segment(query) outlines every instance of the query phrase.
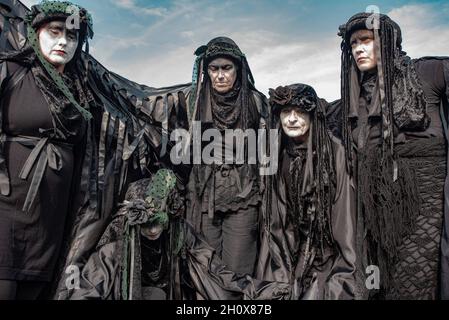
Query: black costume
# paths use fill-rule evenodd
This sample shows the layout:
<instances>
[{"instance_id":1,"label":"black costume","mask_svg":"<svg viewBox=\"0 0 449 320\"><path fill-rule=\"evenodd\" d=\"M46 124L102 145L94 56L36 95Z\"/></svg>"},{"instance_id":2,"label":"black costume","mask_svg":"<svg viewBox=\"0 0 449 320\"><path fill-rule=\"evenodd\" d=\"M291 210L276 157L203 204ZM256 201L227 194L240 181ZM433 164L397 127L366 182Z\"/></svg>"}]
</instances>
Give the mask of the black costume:
<instances>
[{"instance_id":1,"label":"black costume","mask_svg":"<svg viewBox=\"0 0 449 320\"><path fill-rule=\"evenodd\" d=\"M168 154L171 144L167 139L169 130L177 128L188 128L193 114L187 106L191 92L191 86L187 85L158 89L142 86L125 79L107 70L90 56L80 51L80 57L73 66L83 82L82 88L86 93L86 100L77 100L81 96L70 85L71 81L61 81L48 66L41 71L48 80L58 80L56 87L49 87L42 91L44 95L60 94L62 101L75 107L66 109L76 113L75 109L85 116L90 112L93 118L86 117L86 130L80 143L76 149L69 204L63 241L54 281L55 285L53 296L57 299L66 299L75 297L76 289L66 286L71 274L65 272L76 267L82 272L87 261L95 252L100 240L111 220L112 213L116 211L117 204L123 199L127 184L133 180L143 177L158 167L158 162L163 161L169 166ZM32 63L37 63L33 51L26 40L27 33L32 32L24 21L28 10L18 1L2 0L1 4L9 9L1 11L1 44L5 46L5 56L2 49L2 65L10 61L17 62L28 69ZM251 86L249 96L260 112L264 105L263 97ZM7 166L0 156L0 180L2 189L5 188ZM2 88L8 83L15 84L3 71L1 80ZM180 179L185 178L186 171L182 168L174 167ZM42 7L33 7L33 14L37 14ZM247 88L250 82L241 82L243 88ZM242 107L242 114L248 113ZM246 105L246 95L242 105ZM257 190L256 184L250 184ZM242 58L246 67L246 59Z\"/></svg>"},{"instance_id":2,"label":"black costume","mask_svg":"<svg viewBox=\"0 0 449 320\"><path fill-rule=\"evenodd\" d=\"M230 269L238 273L253 274L257 250L258 211L260 202L260 182L258 165L248 164L247 157L244 164L215 164L209 165L194 163L187 187L187 220L192 223L197 231L202 233ZM198 57L195 66L192 87L188 98L189 104L188 114L191 121L200 121L202 132L210 128L219 130L224 135L226 129L256 130L264 126L266 115L266 98L255 89L252 75L245 57L236 44L230 38L220 37L210 41L207 46L200 47L196 52ZM214 91L207 70L209 62L218 57L223 57L233 60L238 70L238 76L233 88L229 93L222 95ZM245 147L249 146L246 140ZM223 151L223 163L225 154Z\"/></svg>"},{"instance_id":3,"label":"black costume","mask_svg":"<svg viewBox=\"0 0 449 320\"><path fill-rule=\"evenodd\" d=\"M176 188L176 179L170 171L162 169L157 172L153 178L140 180L130 185L124 202L99 241L96 251L92 254L81 273L80 287L70 299L137 300L194 300L198 298L209 300L250 299L290 299L291 287L286 283L273 283L254 280L247 275L238 275L228 270L218 257L216 252L208 245L202 237L197 236L191 225L182 218L185 209L183 200Z\"/></svg>"},{"instance_id":4,"label":"black costume","mask_svg":"<svg viewBox=\"0 0 449 320\"><path fill-rule=\"evenodd\" d=\"M2 53L2 80L1 105L2 134L1 149L3 165L0 201L0 279L15 281L35 281L48 282L52 280L62 242L64 229L69 203L72 179L75 166L75 148L79 146L85 137L87 122L83 115L71 105L45 73L43 65L31 49L25 59L18 54ZM88 104L90 98L82 88L78 72L73 66L64 75L64 81L82 103ZM33 20L27 20L36 29L48 20L36 16ZM81 47L87 36L85 31L79 35Z\"/></svg>"},{"instance_id":5,"label":"black costume","mask_svg":"<svg viewBox=\"0 0 449 320\"><path fill-rule=\"evenodd\" d=\"M324 115L326 102L318 98L314 90L306 85L299 84L270 90L270 102L273 108L272 114L273 118L271 125L273 129L282 130L279 116L282 109L293 105L310 114L311 123L307 140L299 145L282 133L278 174L266 177L267 183L262 204L263 219L262 242L259 254L256 278L291 283L294 288L296 297L302 299L353 299L355 294L355 264L356 260L354 187L346 171L344 149L339 140L331 135L326 129Z\"/></svg>"},{"instance_id":6,"label":"black costume","mask_svg":"<svg viewBox=\"0 0 449 320\"><path fill-rule=\"evenodd\" d=\"M33 281L50 281L52 275L62 240L65 222L70 196L70 187L75 164L74 148L82 142L86 129L86 123L80 114L72 113L56 115L50 113L48 105L36 83L33 71L37 73L38 66L27 70L22 80L8 92L3 92L1 101L3 113L3 149L10 177L11 191L10 195L0 195L1 222L0 227L0 278ZM38 161L42 160L49 162L44 167L45 172L38 186L32 186L39 174ZM18 63L6 62L7 76L11 75L23 68ZM40 187L28 211L22 209L26 201L36 187ZM66 135L59 135L55 132L66 130ZM33 158L32 150L40 153ZM22 174L26 169L32 169L28 174ZM52 122L52 116L60 120ZM54 129L54 124L58 125L58 130Z\"/></svg>"},{"instance_id":7,"label":"black costume","mask_svg":"<svg viewBox=\"0 0 449 320\"><path fill-rule=\"evenodd\" d=\"M122 198L122 191L133 174L142 176L151 169L151 163L160 158L158 149L162 138L161 130L152 126L151 119L143 109L151 109L151 100L144 100L152 89L135 84L109 72L82 50L85 38L93 35L91 18L84 9L79 8L81 25L79 46L74 58L66 67L62 76L44 59L38 47L36 29L44 22L68 18L66 9L72 3L48 1L33 7L30 11L18 1L1 0L0 68L1 108L0 181L1 192L0 205L1 211L0 278L16 281L27 280L54 281L58 288L54 288L56 298L64 298L70 295L65 284L67 266L82 266L96 245L108 222L117 202Z\"/></svg>"},{"instance_id":8,"label":"black costume","mask_svg":"<svg viewBox=\"0 0 449 320\"><path fill-rule=\"evenodd\" d=\"M446 150L441 114L445 123L447 111L447 85L444 70L446 62L442 59L426 58L412 61L401 49L401 31L398 25L385 15L380 15L380 29L374 29L374 41L378 49L377 73L360 73L353 58L349 39L354 32L361 29L367 29L366 22L370 14L357 14L339 29L343 38L342 49L342 100L334 104L329 114L332 123L340 123L336 118L341 117L342 127L333 131L342 134L351 167L357 181L359 265L359 292L364 299L369 296L384 299L434 299L438 297L439 280L440 242L443 229L443 188L446 175ZM364 269L370 265L379 265L381 278L380 290L366 291Z\"/></svg>"}]
</instances>

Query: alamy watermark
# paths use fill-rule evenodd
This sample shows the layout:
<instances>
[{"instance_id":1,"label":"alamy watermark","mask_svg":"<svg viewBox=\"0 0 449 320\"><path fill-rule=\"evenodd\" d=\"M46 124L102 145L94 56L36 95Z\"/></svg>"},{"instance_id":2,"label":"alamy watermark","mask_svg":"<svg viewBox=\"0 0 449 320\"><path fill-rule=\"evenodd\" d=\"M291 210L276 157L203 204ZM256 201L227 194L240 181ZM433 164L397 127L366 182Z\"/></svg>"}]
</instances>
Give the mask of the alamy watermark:
<instances>
[{"instance_id":1,"label":"alamy watermark","mask_svg":"<svg viewBox=\"0 0 449 320\"><path fill-rule=\"evenodd\" d=\"M66 268L65 273L67 276L65 282L66 288L69 290L79 290L80 288L80 271L78 266L74 265L71 265Z\"/></svg>"},{"instance_id":2,"label":"alamy watermark","mask_svg":"<svg viewBox=\"0 0 449 320\"><path fill-rule=\"evenodd\" d=\"M71 5L66 8L66 13L70 15L66 18L66 28L69 30L80 30L80 11L78 7L76 6Z\"/></svg>"},{"instance_id":3,"label":"alamy watermark","mask_svg":"<svg viewBox=\"0 0 449 320\"><path fill-rule=\"evenodd\" d=\"M192 164L196 165L200 164L209 165L243 165L241 164L259 165L259 173L264 176L276 174L278 169L279 147L279 131L274 129L267 130L265 129L248 129L244 131L240 129L234 130L225 130L223 134L219 129L208 129L202 132L200 121L194 121L191 132L184 129L177 129L172 132L170 136L170 140L176 143L170 153L171 162L176 165L184 164L188 165ZM209 143L204 146L203 143Z\"/></svg>"},{"instance_id":4,"label":"alamy watermark","mask_svg":"<svg viewBox=\"0 0 449 320\"><path fill-rule=\"evenodd\" d=\"M379 290L380 288L380 271L379 267L374 265L371 265L366 268L366 273L367 277L365 283L366 288L369 290Z\"/></svg>"}]
</instances>

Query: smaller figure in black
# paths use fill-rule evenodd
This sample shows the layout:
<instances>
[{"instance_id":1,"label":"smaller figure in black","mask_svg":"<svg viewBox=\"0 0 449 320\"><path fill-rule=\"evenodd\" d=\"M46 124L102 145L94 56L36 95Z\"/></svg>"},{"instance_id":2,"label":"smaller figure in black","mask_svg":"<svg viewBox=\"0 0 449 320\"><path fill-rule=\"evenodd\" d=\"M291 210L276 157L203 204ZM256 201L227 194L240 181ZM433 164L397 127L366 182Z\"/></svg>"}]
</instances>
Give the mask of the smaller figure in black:
<instances>
[{"instance_id":1,"label":"smaller figure in black","mask_svg":"<svg viewBox=\"0 0 449 320\"><path fill-rule=\"evenodd\" d=\"M289 299L291 291L288 283L276 283L253 280L249 275L238 275L228 269L221 261L217 254L202 237L197 236L190 224L182 218L185 208L183 199L178 190L178 182L172 171L161 169L152 178L140 180L130 185L124 202L105 231L95 251L90 257L81 273L80 288L72 290L71 299L145 300L190 300L199 298L206 300L251 299Z\"/></svg>"}]
</instances>

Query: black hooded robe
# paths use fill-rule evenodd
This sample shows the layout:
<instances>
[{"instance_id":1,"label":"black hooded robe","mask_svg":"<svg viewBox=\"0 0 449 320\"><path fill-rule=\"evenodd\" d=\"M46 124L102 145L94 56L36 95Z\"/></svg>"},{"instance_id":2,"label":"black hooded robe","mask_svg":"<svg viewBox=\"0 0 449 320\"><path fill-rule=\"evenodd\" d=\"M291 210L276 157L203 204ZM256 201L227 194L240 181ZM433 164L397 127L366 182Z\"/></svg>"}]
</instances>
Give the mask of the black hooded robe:
<instances>
[{"instance_id":1,"label":"black hooded robe","mask_svg":"<svg viewBox=\"0 0 449 320\"><path fill-rule=\"evenodd\" d=\"M398 156L399 176L404 175L404 170L408 170L408 175L414 179L413 185L417 187L416 191L418 195L419 213L415 214L413 231L403 238L402 243L398 248L397 262L391 267L393 271L393 281L388 291L381 294L381 298L392 299L427 299L448 298L448 273L449 269L448 248L448 209L447 201L448 197L445 137L447 125L448 87L447 82L448 60L444 58L437 58L427 57L412 61L426 100L425 111L430 120L430 124L426 130L416 131L395 128L395 146ZM364 117L368 116L376 124L379 120L379 110L368 109L366 101L371 101L374 87L374 83L362 90L361 103L355 115ZM368 245L362 216L358 216L358 233L357 242L361 247L358 255L362 264L358 268L362 270L372 263L366 255L366 250ZM336 101L329 109L328 120L332 131L337 135L341 136L341 126L340 101ZM378 125L372 125L368 135L367 144L373 146L377 144L379 148L380 133ZM353 137L357 140L360 127L353 127ZM368 298L371 292L363 287L362 297ZM367 274L359 273L362 278L358 280L361 284L366 278ZM362 110L363 106L368 112Z\"/></svg>"},{"instance_id":2,"label":"black hooded robe","mask_svg":"<svg viewBox=\"0 0 449 320\"><path fill-rule=\"evenodd\" d=\"M42 239L48 247L44 255L39 248L38 258L34 252L32 257L39 261L50 261L52 272L43 276L47 280L55 284L52 294L56 299L66 299L71 293L65 282L71 274L66 270L81 269L98 242L110 219L115 206L123 196L123 191L128 181L145 175L155 162L161 159L160 152L162 137L161 129L152 125L151 110L154 102L147 98L150 92L154 93L158 90L136 84L108 71L92 57L83 53L77 68L83 74L87 74L87 87L93 96L89 103L93 118L84 125L75 126L79 131L84 127L84 132L75 137L77 145L72 149L64 150L63 142L41 140L45 152L36 154L48 162L49 166L45 170L41 188L55 188L44 193L52 203L52 211L46 212L44 217L53 216L58 212L54 209L56 204L59 212L55 223L60 222L56 231L50 232ZM1 61L0 84L2 90L21 90L21 81L25 83L32 92L35 85L27 72L29 65L33 66L27 46L24 19L28 9L18 1L2 0L0 10L1 27L0 42L3 57ZM2 140L9 140L3 131L0 147L0 185L3 191L8 190L8 172L14 188L15 174L23 167L23 163L8 163L20 155L19 161L24 159L29 155L29 150L5 154L5 144ZM58 128L50 119L45 102L39 109L39 121L35 124L43 129ZM45 134L36 127L29 126L30 122L18 121L19 128L4 128L15 134L17 130L27 130L32 134ZM7 57L14 55L21 66L11 75L5 65L13 66ZM77 112L70 105L56 109L75 113L75 117L68 120L75 122ZM42 98L39 93L32 96L32 103L42 104ZM44 232L52 224L42 220L39 232ZM0 119L5 119L4 107L0 113ZM59 94L58 90L49 90L48 94ZM55 174L51 168L56 168L62 171ZM28 185L20 181L22 190ZM14 103L26 101L19 98ZM61 168L61 156L65 162ZM19 241L25 238L22 232ZM23 241L18 248L23 250ZM38 195L35 203L40 203ZM67 201L67 194L72 195ZM40 240L35 244L39 247ZM32 219L33 215L25 218ZM33 112L26 116L33 116ZM12 189L15 196L16 189ZM9 222L2 225L8 226ZM84 69L87 64L88 70Z\"/></svg>"},{"instance_id":3,"label":"black hooded robe","mask_svg":"<svg viewBox=\"0 0 449 320\"><path fill-rule=\"evenodd\" d=\"M291 283L296 290L294 294L296 298L307 300L348 300L356 298L359 290L356 283L356 251L355 238L356 232L354 186L352 180L346 172L345 157L345 151L340 141L329 133L333 150L336 173L336 187L335 198L332 204L332 226L334 241L334 248L327 247L321 260L314 263L306 276L312 278L306 287L297 281L300 274L302 260L297 258L304 253L300 250L305 246L298 237L287 211L288 203L288 189L286 183L285 167L289 165L289 156L285 150L281 150L280 167L277 175L267 178L267 186L265 190L261 207L263 219L261 234L261 244L256 272L256 278L271 281L277 281Z\"/></svg>"}]
</instances>

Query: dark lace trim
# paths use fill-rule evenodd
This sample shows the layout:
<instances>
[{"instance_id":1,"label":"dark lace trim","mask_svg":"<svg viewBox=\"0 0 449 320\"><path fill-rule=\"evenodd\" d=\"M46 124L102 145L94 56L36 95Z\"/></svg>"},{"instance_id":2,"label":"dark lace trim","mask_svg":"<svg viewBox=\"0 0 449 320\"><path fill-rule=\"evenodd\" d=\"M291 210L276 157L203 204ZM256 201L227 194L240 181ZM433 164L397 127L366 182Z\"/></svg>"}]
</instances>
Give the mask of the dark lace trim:
<instances>
[{"instance_id":1,"label":"dark lace trim","mask_svg":"<svg viewBox=\"0 0 449 320\"><path fill-rule=\"evenodd\" d=\"M359 154L358 180L360 201L362 202L368 243L368 255L373 260L369 263L378 265L381 271L382 288L390 288L395 286L393 279L394 266L400 258L400 251L405 239L416 231L419 216L428 216L428 200L424 197L423 192L442 197L443 192L440 183L444 183L445 168L438 165L439 161L444 161L444 141L437 139L421 139L417 141L411 141L403 145L395 146L398 156L399 180L393 184L392 177L392 168L381 163L381 157L379 148L370 148ZM422 190L421 176L418 169L426 171L424 175L430 178L435 183L427 185L425 191ZM432 241L424 235L415 241L423 245Z\"/></svg>"},{"instance_id":2,"label":"dark lace trim","mask_svg":"<svg viewBox=\"0 0 449 320\"><path fill-rule=\"evenodd\" d=\"M72 137L76 137L83 133L85 128L82 124L84 121L83 117L79 111L75 109L61 91L57 87L55 83L49 78L38 62L36 62L32 67L32 71L37 85L49 106L55 129L55 138L66 140ZM75 73L68 72L63 75L64 81L78 102L82 105L87 105L93 100L93 96L88 89L84 89L79 78Z\"/></svg>"},{"instance_id":3,"label":"dark lace trim","mask_svg":"<svg viewBox=\"0 0 449 320\"><path fill-rule=\"evenodd\" d=\"M430 119L426 112L426 101L422 86L415 68L414 64L409 57L405 56L400 58L395 59L394 81L392 93L393 99L393 112L395 123L399 129L416 130L423 130L427 129L430 123Z\"/></svg>"},{"instance_id":4,"label":"dark lace trim","mask_svg":"<svg viewBox=\"0 0 449 320\"><path fill-rule=\"evenodd\" d=\"M124 239L124 235L125 221L126 217L123 215L117 217L110 223L100 239L96 247L98 251L102 246L103 246L113 242L119 241Z\"/></svg>"}]
</instances>

